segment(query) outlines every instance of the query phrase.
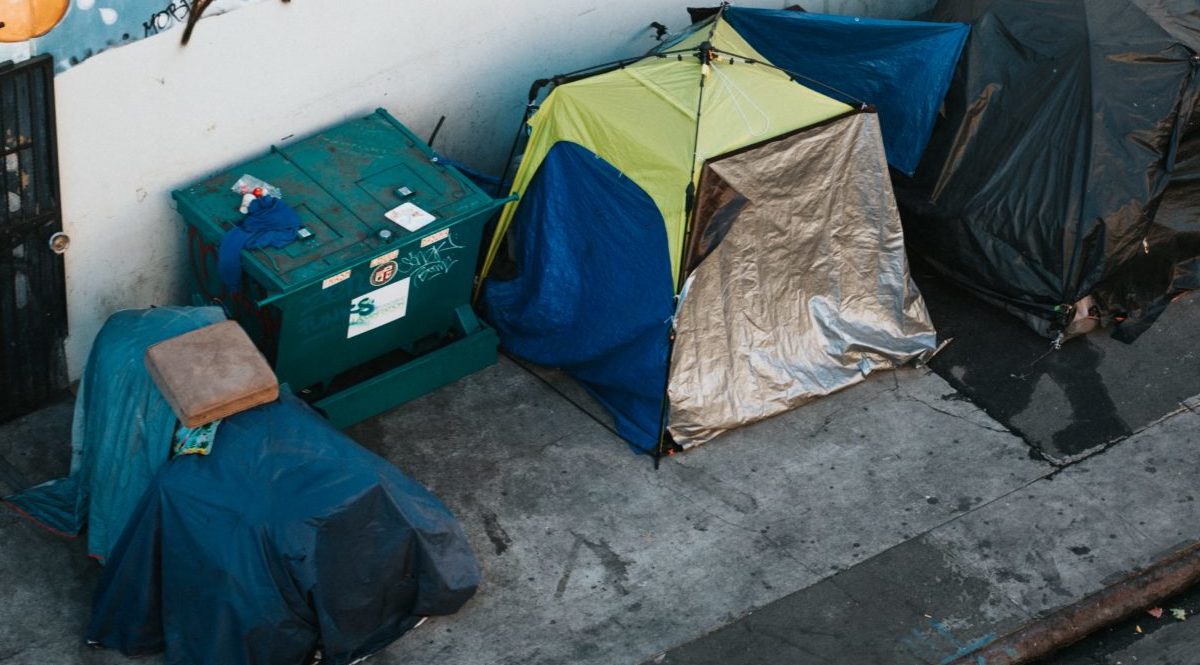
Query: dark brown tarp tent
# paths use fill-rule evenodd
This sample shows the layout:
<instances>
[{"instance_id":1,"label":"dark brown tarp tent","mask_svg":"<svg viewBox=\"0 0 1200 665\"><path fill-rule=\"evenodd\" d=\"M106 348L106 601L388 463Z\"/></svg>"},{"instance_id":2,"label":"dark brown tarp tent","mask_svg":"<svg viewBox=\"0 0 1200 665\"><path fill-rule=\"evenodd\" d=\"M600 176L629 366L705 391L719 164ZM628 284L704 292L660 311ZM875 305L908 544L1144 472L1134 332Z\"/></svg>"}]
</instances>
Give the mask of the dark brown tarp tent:
<instances>
[{"instance_id":1,"label":"dark brown tarp tent","mask_svg":"<svg viewBox=\"0 0 1200 665\"><path fill-rule=\"evenodd\" d=\"M942 0L926 19L971 22L972 31L945 103L945 116L937 126L914 179L899 177L895 183L911 247L935 268L983 298L1019 315L1043 335L1057 336L1090 319L1126 321L1117 331L1130 340L1162 310L1174 289L1188 284L1174 281L1180 263L1200 253L1200 163L1195 112L1200 91L1200 5L1194 0Z\"/></svg>"}]
</instances>

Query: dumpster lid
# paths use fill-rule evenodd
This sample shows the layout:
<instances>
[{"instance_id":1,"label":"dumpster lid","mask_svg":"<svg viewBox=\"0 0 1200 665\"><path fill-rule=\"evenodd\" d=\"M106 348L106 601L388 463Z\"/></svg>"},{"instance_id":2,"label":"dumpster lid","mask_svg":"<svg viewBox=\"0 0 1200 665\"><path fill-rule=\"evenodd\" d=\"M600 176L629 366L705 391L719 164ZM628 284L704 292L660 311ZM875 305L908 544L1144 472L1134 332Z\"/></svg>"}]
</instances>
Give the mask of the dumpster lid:
<instances>
[{"instance_id":1,"label":"dumpster lid","mask_svg":"<svg viewBox=\"0 0 1200 665\"><path fill-rule=\"evenodd\" d=\"M282 292L335 273L386 250L428 236L492 205L494 201L455 169L437 161L433 151L382 108L371 115L342 124L290 144L272 147L270 154L216 174L192 186L172 193L182 209L192 212L188 219L212 239L217 239L242 219L239 195L229 189L241 174L250 174L282 189L283 200L295 210L311 236L280 249L270 248L243 251L243 264L272 291ZM436 217L433 221L413 232L386 217L387 212L408 202ZM385 230L391 234L386 240L379 233Z\"/></svg>"}]
</instances>

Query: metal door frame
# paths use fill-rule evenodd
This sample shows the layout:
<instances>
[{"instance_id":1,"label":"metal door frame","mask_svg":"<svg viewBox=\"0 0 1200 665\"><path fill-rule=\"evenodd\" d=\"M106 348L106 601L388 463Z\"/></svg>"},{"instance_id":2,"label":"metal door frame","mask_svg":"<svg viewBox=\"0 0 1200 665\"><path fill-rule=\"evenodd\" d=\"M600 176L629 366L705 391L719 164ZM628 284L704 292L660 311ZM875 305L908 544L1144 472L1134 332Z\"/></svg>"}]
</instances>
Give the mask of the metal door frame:
<instances>
[{"instance_id":1,"label":"metal door frame","mask_svg":"<svg viewBox=\"0 0 1200 665\"><path fill-rule=\"evenodd\" d=\"M61 255L50 249L50 237L62 231L62 222L55 114L53 57L46 55L15 64L11 62L0 64L0 420L14 417L37 408L61 392L66 383L63 343L67 330L64 263Z\"/></svg>"}]
</instances>

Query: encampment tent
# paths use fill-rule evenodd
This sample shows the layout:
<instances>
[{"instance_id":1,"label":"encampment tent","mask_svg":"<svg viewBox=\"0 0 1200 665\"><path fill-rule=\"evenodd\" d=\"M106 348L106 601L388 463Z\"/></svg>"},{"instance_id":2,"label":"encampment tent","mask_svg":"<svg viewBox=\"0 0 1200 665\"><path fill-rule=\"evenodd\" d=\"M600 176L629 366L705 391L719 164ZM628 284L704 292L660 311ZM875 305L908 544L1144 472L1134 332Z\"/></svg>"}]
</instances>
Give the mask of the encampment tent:
<instances>
[{"instance_id":1,"label":"encampment tent","mask_svg":"<svg viewBox=\"0 0 1200 665\"><path fill-rule=\"evenodd\" d=\"M735 30L728 7L650 55L581 77L563 76L529 121L530 137L513 185L521 200L504 210L482 270L486 277L508 232L515 278L485 280L483 301L508 353L571 373L611 412L619 434L640 450L660 452L666 430L684 448L858 382L871 371L907 362L932 349L936 338L920 295L910 280L877 114L813 90L819 85L771 63ZM942 65L952 70L955 54Z\"/></svg>"},{"instance_id":2,"label":"encampment tent","mask_svg":"<svg viewBox=\"0 0 1200 665\"><path fill-rule=\"evenodd\" d=\"M912 176L925 149L970 28L963 24L874 19L793 11L727 7L724 14L733 29L771 63L807 81L820 82L819 91L849 104L861 99L877 109L889 162L896 170Z\"/></svg>"},{"instance_id":3,"label":"encampment tent","mask_svg":"<svg viewBox=\"0 0 1200 665\"><path fill-rule=\"evenodd\" d=\"M973 292L1019 316L1044 335L1057 336L1079 318L1130 318L1119 330L1135 334L1165 306L1176 264L1200 253L1200 159L1180 154L1180 145L1196 150L1200 140L1183 141L1200 92L1200 7L1195 0L981 0L968 2L941 0L928 19L971 22L972 34L946 100L946 119L938 125L914 180L895 182L911 247L936 268ZM1170 220L1157 218L1161 205L1169 205ZM1168 187L1180 195L1163 204Z\"/></svg>"}]
</instances>

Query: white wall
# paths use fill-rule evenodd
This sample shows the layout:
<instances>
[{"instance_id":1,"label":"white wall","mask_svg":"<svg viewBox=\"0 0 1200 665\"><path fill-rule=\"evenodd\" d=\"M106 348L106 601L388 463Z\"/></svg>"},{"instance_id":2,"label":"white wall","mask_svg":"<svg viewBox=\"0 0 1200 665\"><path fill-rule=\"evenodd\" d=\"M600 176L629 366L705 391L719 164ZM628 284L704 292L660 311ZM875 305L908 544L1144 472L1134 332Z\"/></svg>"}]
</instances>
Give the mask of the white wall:
<instances>
[{"instance_id":1,"label":"white wall","mask_svg":"<svg viewBox=\"0 0 1200 665\"><path fill-rule=\"evenodd\" d=\"M11 60L11 61L18 62L28 59L31 55L31 48L32 42L21 42L17 43L0 43L0 62Z\"/></svg>"},{"instance_id":2,"label":"white wall","mask_svg":"<svg viewBox=\"0 0 1200 665\"><path fill-rule=\"evenodd\" d=\"M295 0L289 4L270 0L200 22L188 47L179 47L177 30L103 53L56 77L59 142L65 230L73 240L66 257L70 335L65 346L70 376L79 377L93 338L107 316L118 309L183 302L183 230L169 191L260 153L290 134L300 136L382 106L420 135L427 137L440 115L448 116L436 144L441 152L485 169L499 169L533 79L643 52L654 45L648 25L656 19L676 30L686 26L686 0L534 0L411 2L399 0ZM800 0L809 9L902 17L926 8L933 0ZM749 0L739 5L779 7L789 2Z\"/></svg>"}]
</instances>

